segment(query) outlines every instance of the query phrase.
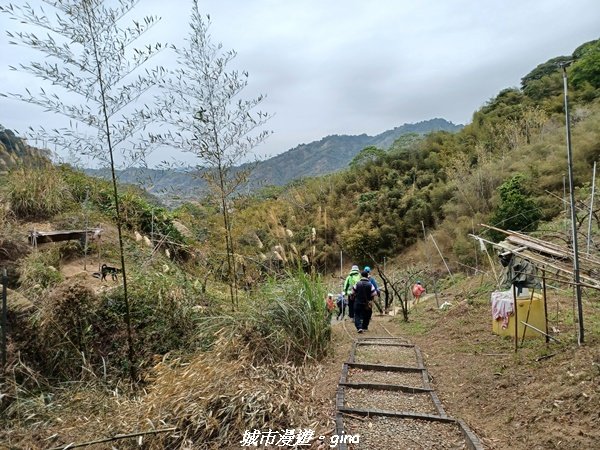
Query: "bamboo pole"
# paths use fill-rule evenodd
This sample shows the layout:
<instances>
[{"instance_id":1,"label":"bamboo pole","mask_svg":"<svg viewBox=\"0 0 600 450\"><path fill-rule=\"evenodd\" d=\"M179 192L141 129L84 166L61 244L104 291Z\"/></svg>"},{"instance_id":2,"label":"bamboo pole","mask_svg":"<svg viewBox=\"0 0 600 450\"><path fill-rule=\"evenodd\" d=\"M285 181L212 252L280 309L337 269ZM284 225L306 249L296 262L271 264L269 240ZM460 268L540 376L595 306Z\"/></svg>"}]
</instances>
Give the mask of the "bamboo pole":
<instances>
[{"instance_id":1,"label":"bamboo pole","mask_svg":"<svg viewBox=\"0 0 600 450\"><path fill-rule=\"evenodd\" d=\"M517 308L518 308L517 302L516 287L514 284L512 284L513 302L514 313L513 311L514 319L514 352L516 353L518 349L518 312Z\"/></svg>"},{"instance_id":2,"label":"bamboo pole","mask_svg":"<svg viewBox=\"0 0 600 450\"><path fill-rule=\"evenodd\" d=\"M522 321L521 322L524 326L529 327L540 333L544 335L548 338L560 343L560 341L552 336L548 335L550 334L545 333L541 330L532 325L529 324Z\"/></svg>"},{"instance_id":3,"label":"bamboo pole","mask_svg":"<svg viewBox=\"0 0 600 450\"><path fill-rule=\"evenodd\" d=\"M592 219L593 213L593 209L595 189L596 167L596 161L594 161L593 170L592 184L592 188L590 206L588 220L588 225L587 246L586 253L589 257L590 252L591 238Z\"/></svg>"},{"instance_id":4,"label":"bamboo pole","mask_svg":"<svg viewBox=\"0 0 600 450\"><path fill-rule=\"evenodd\" d=\"M547 301L546 297L547 293L546 288L546 282L545 271L542 271L542 276L543 298L543 303L544 309L545 323L546 339L546 343L550 342L549 341L548 332L548 327L547 306Z\"/></svg>"},{"instance_id":5,"label":"bamboo pole","mask_svg":"<svg viewBox=\"0 0 600 450\"><path fill-rule=\"evenodd\" d=\"M528 323L529 318L533 300L535 289L532 289L531 296L530 294L530 299L528 307L527 315L526 316L525 323ZM523 346L525 338L526 330L526 328L524 328L524 329L521 341L521 346Z\"/></svg>"},{"instance_id":6,"label":"bamboo pole","mask_svg":"<svg viewBox=\"0 0 600 450\"><path fill-rule=\"evenodd\" d=\"M137 437L146 435L163 433L166 432L175 431L178 429L175 427L168 428L148 431L117 435L109 438L105 438L97 440L80 443L73 443L58 447L53 447L48 450L63 450L75 448L88 446L100 443L109 442L122 439L133 437Z\"/></svg>"},{"instance_id":7,"label":"bamboo pole","mask_svg":"<svg viewBox=\"0 0 600 450\"><path fill-rule=\"evenodd\" d=\"M432 274L433 282L433 286L436 304L436 307L439 308L439 302L437 289L437 285L436 281L437 277L434 270L433 271L433 266L431 258L431 254L426 247L426 251L428 256L428 262L430 267L433 272ZM427 246L426 239L427 241L426 230L424 225L424 221L421 220L421 223L423 231L424 237L424 242Z\"/></svg>"},{"instance_id":8,"label":"bamboo pole","mask_svg":"<svg viewBox=\"0 0 600 450\"><path fill-rule=\"evenodd\" d=\"M2 369L4 370L6 366L7 356L7 345L6 341L7 329L7 282L8 284L7 275L7 271L5 267L2 271L2 321L1 325L2 331Z\"/></svg>"},{"instance_id":9,"label":"bamboo pole","mask_svg":"<svg viewBox=\"0 0 600 450\"><path fill-rule=\"evenodd\" d=\"M500 286L500 282L497 274L495 268L494 264L488 251L487 248L486 249L484 245L485 251L485 252L489 261L496 283L497 288L498 287Z\"/></svg>"},{"instance_id":10,"label":"bamboo pole","mask_svg":"<svg viewBox=\"0 0 600 450\"><path fill-rule=\"evenodd\" d=\"M452 273L445 260L432 234L430 233L429 235L431 238L442 260L450 276L452 276Z\"/></svg>"},{"instance_id":11,"label":"bamboo pole","mask_svg":"<svg viewBox=\"0 0 600 450\"><path fill-rule=\"evenodd\" d=\"M571 210L571 239L573 259L573 270L575 294L577 307L578 329L578 345L584 344L584 327L582 297L581 286L579 285L580 279L580 271L578 245L577 220L575 205L574 179L573 170L573 158L571 144L571 134L569 108L568 94L567 67L570 63L561 63L563 78L565 119L566 125L567 154L567 163L569 179L569 190Z\"/></svg>"},{"instance_id":12,"label":"bamboo pole","mask_svg":"<svg viewBox=\"0 0 600 450\"><path fill-rule=\"evenodd\" d=\"M89 195L89 189L86 189L86 197L84 203L85 226L84 245L84 271L87 271L87 263L88 243L88 239L89 217L88 205Z\"/></svg>"}]
</instances>

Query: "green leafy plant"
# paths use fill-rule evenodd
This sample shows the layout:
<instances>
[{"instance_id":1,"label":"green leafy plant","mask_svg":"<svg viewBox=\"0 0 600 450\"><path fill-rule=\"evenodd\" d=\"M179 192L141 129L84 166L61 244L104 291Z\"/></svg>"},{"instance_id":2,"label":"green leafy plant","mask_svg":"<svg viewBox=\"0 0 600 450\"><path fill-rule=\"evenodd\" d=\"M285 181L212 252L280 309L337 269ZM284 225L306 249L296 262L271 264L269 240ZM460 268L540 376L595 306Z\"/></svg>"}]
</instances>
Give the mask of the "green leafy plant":
<instances>
[{"instance_id":1,"label":"green leafy plant","mask_svg":"<svg viewBox=\"0 0 600 450\"><path fill-rule=\"evenodd\" d=\"M28 295L39 296L48 289L56 285L62 280L62 276L59 270L60 261L58 247L47 251L42 251L34 252L30 254L22 260L19 269L20 276L19 280L21 287Z\"/></svg>"},{"instance_id":2,"label":"green leafy plant","mask_svg":"<svg viewBox=\"0 0 600 450\"><path fill-rule=\"evenodd\" d=\"M242 348L248 348L256 362L291 362L299 364L308 360L319 360L327 353L331 337L330 318L325 305L326 290L320 280L315 280L301 271L288 274L284 279L274 279L267 283L254 299L244 303L239 311L230 314L210 315L203 317L199 324L198 331L199 341L219 346L229 346L235 355Z\"/></svg>"},{"instance_id":3,"label":"green leafy plant","mask_svg":"<svg viewBox=\"0 0 600 450\"><path fill-rule=\"evenodd\" d=\"M541 212L535 201L531 196L527 188L526 179L523 174L516 174L503 183L498 189L500 196L500 201L491 219L492 224L504 229L518 231L534 231L537 227L539 221L541 217ZM503 238L503 234L497 232L492 234L494 239L499 240Z\"/></svg>"},{"instance_id":4,"label":"green leafy plant","mask_svg":"<svg viewBox=\"0 0 600 450\"><path fill-rule=\"evenodd\" d=\"M170 352L178 352L198 347L198 343L194 340L196 329L196 321L207 304L206 295L202 293L198 285L186 277L184 273L170 265L157 263L144 265L131 272L130 297L132 329L136 338L136 351L138 367L144 368L151 364L154 355L163 355ZM106 292L102 295L97 312L101 339L105 344L105 352L110 353L114 368L118 370L128 367L129 363L121 345L126 337L126 331L119 319L124 314L123 289L117 288Z\"/></svg>"}]
</instances>

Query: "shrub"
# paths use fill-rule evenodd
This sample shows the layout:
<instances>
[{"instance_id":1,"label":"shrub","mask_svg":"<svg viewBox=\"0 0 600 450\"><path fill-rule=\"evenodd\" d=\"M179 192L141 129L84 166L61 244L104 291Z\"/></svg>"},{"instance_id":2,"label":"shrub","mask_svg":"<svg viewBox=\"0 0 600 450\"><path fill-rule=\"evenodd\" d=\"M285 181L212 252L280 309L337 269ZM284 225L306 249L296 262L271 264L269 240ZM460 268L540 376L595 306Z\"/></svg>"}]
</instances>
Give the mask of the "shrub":
<instances>
[{"instance_id":1,"label":"shrub","mask_svg":"<svg viewBox=\"0 0 600 450\"><path fill-rule=\"evenodd\" d=\"M48 289L53 287L62 280L62 276L59 270L60 258L58 248L53 248L46 251L37 251L30 254L22 260L19 270L21 287L28 295L39 296Z\"/></svg>"},{"instance_id":2,"label":"shrub","mask_svg":"<svg viewBox=\"0 0 600 450\"><path fill-rule=\"evenodd\" d=\"M498 189L500 196L500 203L496 208L491 219L492 224L500 228L517 231L535 231L542 215L540 210L526 186L526 178L521 174L517 174L504 182ZM493 239L500 240L504 238L504 234L497 232L489 232Z\"/></svg>"},{"instance_id":3,"label":"shrub","mask_svg":"<svg viewBox=\"0 0 600 450\"><path fill-rule=\"evenodd\" d=\"M149 266L140 271L128 271L129 303L130 301L132 327L135 333L136 359L140 367L148 366L154 354L163 355L172 351L181 351L195 345L192 341L195 333L195 322L201 308L198 288L180 273L176 273L171 267L167 273ZM106 342L105 350L119 370L125 369L127 364L126 343L126 332L123 318L125 311L123 296L123 290L121 286L105 292L99 306L98 314L101 325L101 339Z\"/></svg>"},{"instance_id":4,"label":"shrub","mask_svg":"<svg viewBox=\"0 0 600 450\"><path fill-rule=\"evenodd\" d=\"M265 284L254 300L246 302L239 311L229 314L211 315L201 319L198 329L198 341L223 346L230 346L234 355L243 348L249 349L256 363L265 362L290 362L299 364L309 359L318 360L325 356L329 348L331 334L330 318L324 303L326 292L321 280L315 280L301 271L288 275L285 279L273 280Z\"/></svg>"},{"instance_id":5,"label":"shrub","mask_svg":"<svg viewBox=\"0 0 600 450\"><path fill-rule=\"evenodd\" d=\"M33 324L36 331L36 348L35 355L39 358L38 363L44 372L49 376L70 379L74 379L83 374L90 364L101 365L98 349L94 349L97 333L95 326L97 322L96 312L98 301L93 291L79 280L74 278L56 287L41 304L38 310L32 317Z\"/></svg>"},{"instance_id":6,"label":"shrub","mask_svg":"<svg viewBox=\"0 0 600 450\"><path fill-rule=\"evenodd\" d=\"M67 184L63 179L60 172L52 167L43 169L17 169L9 172L7 181L4 187L4 196L15 216L20 219L47 219L71 206L72 198Z\"/></svg>"},{"instance_id":7,"label":"shrub","mask_svg":"<svg viewBox=\"0 0 600 450\"><path fill-rule=\"evenodd\" d=\"M76 202L81 203L85 202L86 200L93 201L98 197L98 192L101 190L110 190L110 183L104 179L90 177L83 172L72 167L66 164L63 164L58 166L57 170L59 170L65 183L68 185L71 195Z\"/></svg>"}]
</instances>

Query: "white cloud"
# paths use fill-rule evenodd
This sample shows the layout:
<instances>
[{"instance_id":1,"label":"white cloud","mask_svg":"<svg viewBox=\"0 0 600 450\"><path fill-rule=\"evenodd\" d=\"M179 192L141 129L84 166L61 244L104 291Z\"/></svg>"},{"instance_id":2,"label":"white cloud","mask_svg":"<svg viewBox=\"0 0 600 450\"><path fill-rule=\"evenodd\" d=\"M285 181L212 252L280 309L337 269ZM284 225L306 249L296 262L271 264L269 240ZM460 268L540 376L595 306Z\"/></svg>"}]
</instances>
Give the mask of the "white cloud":
<instances>
[{"instance_id":1,"label":"white cloud","mask_svg":"<svg viewBox=\"0 0 600 450\"><path fill-rule=\"evenodd\" d=\"M201 8L212 16L212 39L238 51L235 66L251 73L246 95L268 94L261 108L276 115L267 125L275 134L256 151L261 155L274 155L329 134L375 134L405 123L440 117L459 123L468 123L474 111L502 89L519 85L520 79L539 64L555 56L567 55L584 42L599 38L600 4L597 0L573 0L567 3L557 0L426 0L422 1L394 0L294 0L200 0ZM155 40L181 42L188 32L187 17L192 3L188 1L141 0L135 15L156 14L163 18L151 37ZM0 97L0 124L19 130L56 120ZM8 45L6 36L0 36L0 52L3 64L0 68L0 82L4 91L20 91L26 78L10 73L7 67L32 54ZM19 25L0 14L0 28L10 30Z\"/></svg>"}]
</instances>

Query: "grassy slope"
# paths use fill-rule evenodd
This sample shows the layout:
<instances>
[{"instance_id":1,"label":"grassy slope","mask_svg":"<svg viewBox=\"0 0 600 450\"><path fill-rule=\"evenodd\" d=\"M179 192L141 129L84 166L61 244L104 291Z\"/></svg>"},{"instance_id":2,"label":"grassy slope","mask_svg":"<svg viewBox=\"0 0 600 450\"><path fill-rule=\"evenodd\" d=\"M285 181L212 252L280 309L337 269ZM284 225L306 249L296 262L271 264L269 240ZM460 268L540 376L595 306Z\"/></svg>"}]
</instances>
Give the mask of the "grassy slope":
<instances>
[{"instance_id":1,"label":"grassy slope","mask_svg":"<svg viewBox=\"0 0 600 450\"><path fill-rule=\"evenodd\" d=\"M434 379L434 384L449 414L463 418L483 439L487 449L569 449L594 448L600 438L600 419L597 406L600 395L600 306L597 298L585 297L585 320L587 336L585 345L577 348L570 293L549 293L548 304L550 324L562 331L558 336L562 343L546 344L543 339L529 340L515 353L512 338L504 338L492 334L491 314L488 285L479 286L481 279L472 278L446 291L444 297L455 305L447 312L438 311L432 301L417 308L409 324L400 323L401 333L411 338L424 352L427 365Z\"/></svg>"}]
</instances>

